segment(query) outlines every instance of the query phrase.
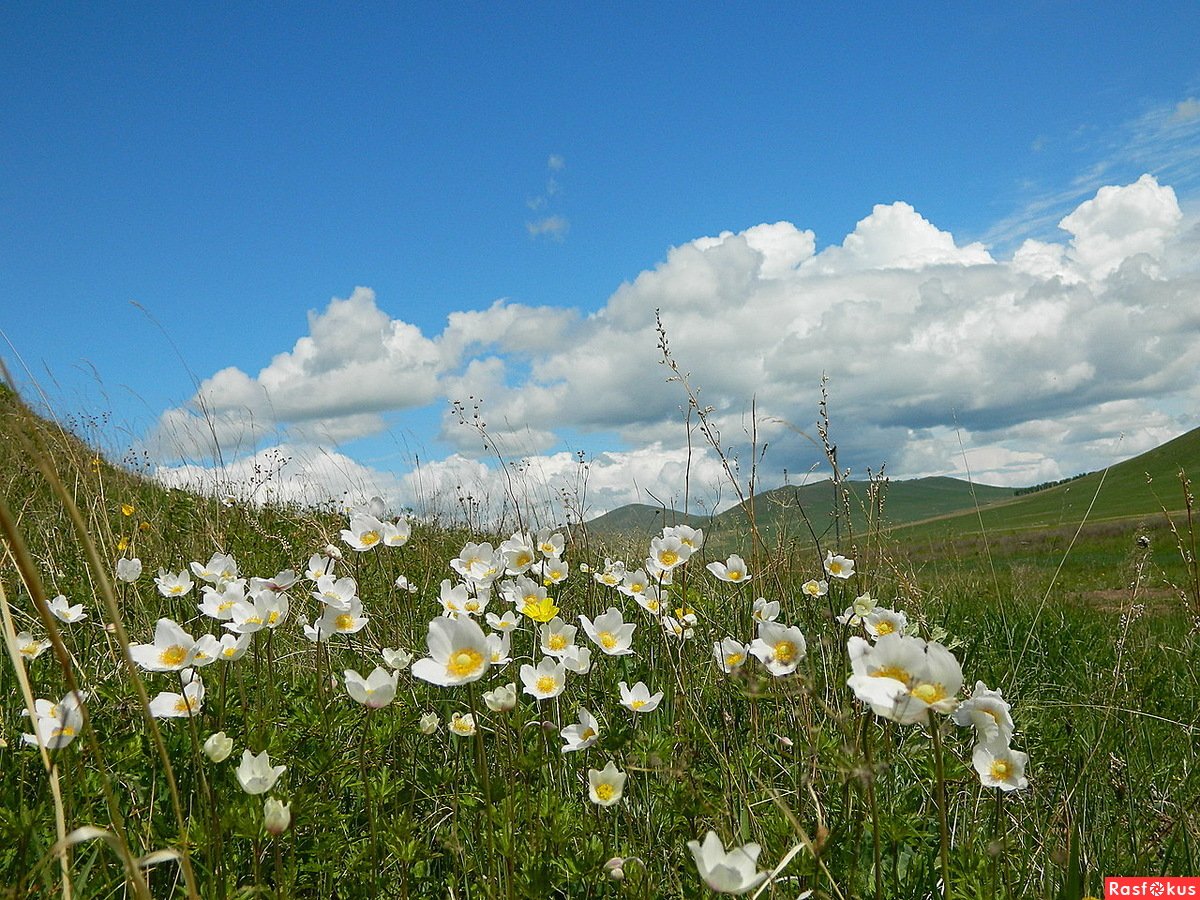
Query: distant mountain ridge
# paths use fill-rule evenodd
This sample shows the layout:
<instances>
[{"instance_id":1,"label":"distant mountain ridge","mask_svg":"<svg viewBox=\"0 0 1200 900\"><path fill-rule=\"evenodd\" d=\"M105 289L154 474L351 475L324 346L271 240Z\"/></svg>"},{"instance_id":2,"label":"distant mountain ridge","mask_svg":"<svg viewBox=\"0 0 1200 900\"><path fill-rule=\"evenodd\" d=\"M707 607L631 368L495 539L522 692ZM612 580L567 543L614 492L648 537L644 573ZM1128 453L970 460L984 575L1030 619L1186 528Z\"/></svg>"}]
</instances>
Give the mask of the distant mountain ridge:
<instances>
[{"instance_id":1,"label":"distant mountain ridge","mask_svg":"<svg viewBox=\"0 0 1200 900\"><path fill-rule=\"evenodd\" d=\"M983 529L1013 530L1046 528L1079 521L1086 513L1092 521L1153 514L1184 508L1183 492L1178 480L1180 470L1200 479L1200 431L1199 427L1144 453L1099 470L1036 490L982 485L944 476L902 480L886 479L882 485L882 516L869 524L905 533L914 530L931 535L965 534ZM701 528L721 549L739 547L749 530L749 510L740 504L714 516L686 515L678 510L632 503L585 522L588 533L602 540L643 542L669 524L686 524ZM763 537L772 545L788 538L824 537L833 525L834 497L830 479L803 485L784 485L753 497L754 518ZM858 533L878 514L869 497L871 481L849 481L843 483L850 496L851 524Z\"/></svg>"}]
</instances>

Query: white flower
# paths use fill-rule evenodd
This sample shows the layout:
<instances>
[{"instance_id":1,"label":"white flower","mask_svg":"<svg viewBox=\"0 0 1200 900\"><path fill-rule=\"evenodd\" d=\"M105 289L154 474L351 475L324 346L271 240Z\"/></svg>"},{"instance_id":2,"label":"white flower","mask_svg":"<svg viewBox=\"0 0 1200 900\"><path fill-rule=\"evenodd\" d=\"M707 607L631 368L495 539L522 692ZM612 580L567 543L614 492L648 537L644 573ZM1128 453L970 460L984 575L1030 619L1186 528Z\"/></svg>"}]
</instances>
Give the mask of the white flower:
<instances>
[{"instance_id":1,"label":"white flower","mask_svg":"<svg viewBox=\"0 0 1200 900\"><path fill-rule=\"evenodd\" d=\"M87 618L87 614L83 610L82 604L71 605L65 596L60 594L47 603L49 610L61 621L69 624L81 621Z\"/></svg>"},{"instance_id":2,"label":"white flower","mask_svg":"<svg viewBox=\"0 0 1200 900\"><path fill-rule=\"evenodd\" d=\"M558 584L566 580L569 574L569 565L559 557L547 557L534 568L540 575L545 585Z\"/></svg>"},{"instance_id":3,"label":"white flower","mask_svg":"<svg viewBox=\"0 0 1200 900\"><path fill-rule=\"evenodd\" d=\"M287 830L291 821L290 806L275 798L267 798L264 804L264 828L270 834L277 837Z\"/></svg>"},{"instance_id":4,"label":"white flower","mask_svg":"<svg viewBox=\"0 0 1200 900\"><path fill-rule=\"evenodd\" d=\"M1014 723L1012 718L1010 705L1003 699L1001 689L989 690L982 681L977 681L970 698L959 704L952 717L956 724L963 726L970 725L974 727L977 740L982 743L1009 743L1014 733Z\"/></svg>"},{"instance_id":5,"label":"white flower","mask_svg":"<svg viewBox=\"0 0 1200 900\"><path fill-rule=\"evenodd\" d=\"M518 615L515 610L509 609L499 616L494 613L486 613L485 619L489 627L496 631L503 632L510 632L518 626L519 622Z\"/></svg>"},{"instance_id":6,"label":"white flower","mask_svg":"<svg viewBox=\"0 0 1200 900\"><path fill-rule=\"evenodd\" d=\"M511 632L488 633L487 638L488 656L492 666L503 666L511 661Z\"/></svg>"},{"instance_id":7,"label":"white flower","mask_svg":"<svg viewBox=\"0 0 1200 900\"><path fill-rule=\"evenodd\" d=\"M490 664L490 653L487 638L478 624L472 618L464 617L457 619L440 618L430 622L427 641L430 656L419 660L413 664L412 673L416 677L437 685L445 686L469 683L477 680L485 674Z\"/></svg>"},{"instance_id":8,"label":"white flower","mask_svg":"<svg viewBox=\"0 0 1200 900\"><path fill-rule=\"evenodd\" d=\"M332 607L326 607L316 626L320 633L326 637L337 634L354 634L360 631L367 625L369 620L363 613L361 601L358 597L353 597L346 608L342 610Z\"/></svg>"},{"instance_id":9,"label":"white flower","mask_svg":"<svg viewBox=\"0 0 1200 900\"><path fill-rule=\"evenodd\" d=\"M178 671L191 665L195 655L197 642L170 618L161 618L157 621L154 642L150 644L130 644L129 654L133 661L147 671L161 672L170 671Z\"/></svg>"},{"instance_id":10,"label":"white flower","mask_svg":"<svg viewBox=\"0 0 1200 900\"><path fill-rule=\"evenodd\" d=\"M432 735L437 731L440 724L440 718L435 712L427 712L421 716L418 725L418 729L422 735Z\"/></svg>"},{"instance_id":11,"label":"white flower","mask_svg":"<svg viewBox=\"0 0 1200 900\"><path fill-rule=\"evenodd\" d=\"M135 582L140 576L142 572L142 564L139 558L122 558L117 561L116 566L115 573L118 580L129 583Z\"/></svg>"},{"instance_id":12,"label":"white flower","mask_svg":"<svg viewBox=\"0 0 1200 900\"><path fill-rule=\"evenodd\" d=\"M312 555L309 560L306 568L305 577L316 583L323 575L332 575L334 564L334 559L327 555L318 553Z\"/></svg>"},{"instance_id":13,"label":"white flower","mask_svg":"<svg viewBox=\"0 0 1200 900\"><path fill-rule=\"evenodd\" d=\"M387 666L397 671L401 671L409 666L413 659L413 654L402 649L382 648L381 655Z\"/></svg>"},{"instance_id":14,"label":"white flower","mask_svg":"<svg viewBox=\"0 0 1200 900\"><path fill-rule=\"evenodd\" d=\"M454 712L448 725L449 730L460 737L469 737L475 735L477 730L475 720L473 714L469 713L462 713Z\"/></svg>"},{"instance_id":15,"label":"white flower","mask_svg":"<svg viewBox=\"0 0 1200 900\"><path fill-rule=\"evenodd\" d=\"M468 542L457 557L450 561L450 566L464 578L472 581L490 583L503 572L504 564L503 558L498 556L490 543L472 543Z\"/></svg>"},{"instance_id":16,"label":"white flower","mask_svg":"<svg viewBox=\"0 0 1200 900\"><path fill-rule=\"evenodd\" d=\"M865 593L855 598L853 604L844 611L837 619L840 624L854 626L862 624L865 619L876 607L876 601L869 593Z\"/></svg>"},{"instance_id":17,"label":"white flower","mask_svg":"<svg viewBox=\"0 0 1200 900\"><path fill-rule=\"evenodd\" d=\"M722 641L713 643L713 649L714 657L724 673L728 674L739 668L744 664L747 657L748 647L731 637L727 637Z\"/></svg>"},{"instance_id":18,"label":"white flower","mask_svg":"<svg viewBox=\"0 0 1200 900\"><path fill-rule=\"evenodd\" d=\"M755 600L752 609L752 617L756 622L775 621L778 617L780 609L780 605L779 601L768 601L764 598L760 597Z\"/></svg>"},{"instance_id":19,"label":"white flower","mask_svg":"<svg viewBox=\"0 0 1200 900\"><path fill-rule=\"evenodd\" d=\"M595 803L601 806L608 807L614 805L621 799L626 779L626 773L619 771L613 761L609 761L603 770L589 769L588 773L589 791L589 797Z\"/></svg>"},{"instance_id":20,"label":"white flower","mask_svg":"<svg viewBox=\"0 0 1200 900\"><path fill-rule=\"evenodd\" d=\"M562 663L552 658L544 658L537 667L527 664L521 666L520 677L524 687L524 691L536 699L541 700L550 699L561 694L565 687L566 670Z\"/></svg>"},{"instance_id":21,"label":"white flower","mask_svg":"<svg viewBox=\"0 0 1200 900\"><path fill-rule=\"evenodd\" d=\"M572 645L561 658L561 662L566 669L576 674L586 674L590 671L592 664L590 647L579 645Z\"/></svg>"},{"instance_id":22,"label":"white flower","mask_svg":"<svg viewBox=\"0 0 1200 900\"><path fill-rule=\"evenodd\" d=\"M536 560L536 553L533 539L529 534L516 532L509 539L501 543L497 549L505 560L506 574L514 576L523 574L529 570Z\"/></svg>"},{"instance_id":23,"label":"white flower","mask_svg":"<svg viewBox=\"0 0 1200 900\"><path fill-rule=\"evenodd\" d=\"M890 633L904 633L908 625L906 615L902 612L883 607L876 607L863 620L864 627L870 636L877 638Z\"/></svg>"},{"instance_id":24,"label":"white flower","mask_svg":"<svg viewBox=\"0 0 1200 900\"><path fill-rule=\"evenodd\" d=\"M418 587L410 582L407 577L403 575L399 575L394 582L395 587L400 590L406 591L411 594L416 594L418 591Z\"/></svg>"},{"instance_id":25,"label":"white flower","mask_svg":"<svg viewBox=\"0 0 1200 900\"><path fill-rule=\"evenodd\" d=\"M31 661L39 656L53 644L49 639L35 640L31 632L23 631L16 635L16 646L21 658L27 661Z\"/></svg>"},{"instance_id":26,"label":"white flower","mask_svg":"<svg viewBox=\"0 0 1200 900\"><path fill-rule=\"evenodd\" d=\"M248 748L243 753L241 761L236 771L237 779L246 793L254 795L266 793L272 789L287 767L283 765L272 767L267 750L257 756L253 755Z\"/></svg>"},{"instance_id":27,"label":"white flower","mask_svg":"<svg viewBox=\"0 0 1200 900\"><path fill-rule=\"evenodd\" d=\"M209 736L204 743L203 748L205 754L212 763L219 763L228 758L232 751L234 744L233 739L227 736L223 730Z\"/></svg>"},{"instance_id":28,"label":"white flower","mask_svg":"<svg viewBox=\"0 0 1200 900\"><path fill-rule=\"evenodd\" d=\"M758 637L749 644L749 652L757 657L774 676L781 676L793 673L807 654L806 641L800 629L795 626L788 626L775 622L760 622L758 630Z\"/></svg>"},{"instance_id":29,"label":"white flower","mask_svg":"<svg viewBox=\"0 0 1200 900\"><path fill-rule=\"evenodd\" d=\"M539 627L540 647L544 654L558 658L562 658L575 643L575 638L578 630L576 626L565 623L561 617L556 616Z\"/></svg>"},{"instance_id":30,"label":"white flower","mask_svg":"<svg viewBox=\"0 0 1200 900\"><path fill-rule=\"evenodd\" d=\"M706 568L714 575L721 580L733 583L739 583L751 580L751 576L747 572L747 568L743 558L735 554L728 557L726 563L716 562L709 563Z\"/></svg>"},{"instance_id":31,"label":"white flower","mask_svg":"<svg viewBox=\"0 0 1200 900\"><path fill-rule=\"evenodd\" d=\"M599 723L595 718L586 708L580 707L578 711L578 723L569 725L560 730L560 734L566 743L560 752L564 753L581 750L592 746L598 741L600 734Z\"/></svg>"},{"instance_id":32,"label":"white flower","mask_svg":"<svg viewBox=\"0 0 1200 900\"><path fill-rule=\"evenodd\" d=\"M1011 749L1006 742L997 741L977 744L971 759L984 787L996 787L1006 792L1025 788L1029 783L1024 773L1028 758L1027 754Z\"/></svg>"},{"instance_id":33,"label":"white flower","mask_svg":"<svg viewBox=\"0 0 1200 900\"><path fill-rule=\"evenodd\" d=\"M367 678L363 678L356 670L348 669L344 671L346 689L351 698L370 709L379 709L391 703L396 693L399 671L389 673L386 669L377 666Z\"/></svg>"},{"instance_id":34,"label":"white flower","mask_svg":"<svg viewBox=\"0 0 1200 900\"><path fill-rule=\"evenodd\" d=\"M219 587L205 585L202 590L202 602L197 606L200 612L212 618L219 620L232 620L235 605L246 601L245 589L246 583L244 579L233 579L221 582Z\"/></svg>"},{"instance_id":35,"label":"white flower","mask_svg":"<svg viewBox=\"0 0 1200 900\"><path fill-rule=\"evenodd\" d=\"M663 692L659 691L651 695L648 688L643 682L639 681L630 689L626 682L620 681L619 686L622 705L634 712L641 713L649 713L656 709L663 696Z\"/></svg>"},{"instance_id":36,"label":"white flower","mask_svg":"<svg viewBox=\"0 0 1200 900\"><path fill-rule=\"evenodd\" d=\"M509 712L515 707L517 700L516 683L509 683L502 686L483 693L483 699L488 709L494 712Z\"/></svg>"},{"instance_id":37,"label":"white flower","mask_svg":"<svg viewBox=\"0 0 1200 900\"><path fill-rule=\"evenodd\" d=\"M182 570L177 573L172 573L160 567L155 580L156 586L160 594L165 597L184 596L193 589L194 583L187 570Z\"/></svg>"},{"instance_id":38,"label":"white flower","mask_svg":"<svg viewBox=\"0 0 1200 900\"><path fill-rule=\"evenodd\" d=\"M630 655L634 652L631 648L632 636L637 625L630 623L624 623L621 611L611 606L606 612L596 618L594 622L584 615L579 617L585 633L605 654L613 656Z\"/></svg>"},{"instance_id":39,"label":"white flower","mask_svg":"<svg viewBox=\"0 0 1200 900\"><path fill-rule=\"evenodd\" d=\"M383 542L387 547L401 547L407 543L411 535L411 525L406 519L400 518L392 522L383 522L382 534Z\"/></svg>"},{"instance_id":40,"label":"white flower","mask_svg":"<svg viewBox=\"0 0 1200 900\"><path fill-rule=\"evenodd\" d=\"M688 841L688 847L692 854L701 878L715 892L739 895L750 892L762 884L770 873L757 871L757 859L762 848L756 843L748 843L741 847L732 847L728 852L714 831L709 830L702 845L699 841Z\"/></svg>"},{"instance_id":41,"label":"white flower","mask_svg":"<svg viewBox=\"0 0 1200 900\"><path fill-rule=\"evenodd\" d=\"M905 724L928 721L930 711L950 714L957 704L956 695L962 684L962 670L951 652L940 644L896 633L881 636L874 645L857 636L849 638L848 647L853 673L846 682L859 699L869 704L877 715Z\"/></svg>"},{"instance_id":42,"label":"white flower","mask_svg":"<svg viewBox=\"0 0 1200 900\"><path fill-rule=\"evenodd\" d=\"M704 533L702 529L697 529L686 525L664 526L662 533L663 537L674 537L679 539L681 543L689 548L693 552L699 551L703 547L704 539Z\"/></svg>"},{"instance_id":43,"label":"white flower","mask_svg":"<svg viewBox=\"0 0 1200 900\"><path fill-rule=\"evenodd\" d=\"M651 542L651 560L664 572L671 572L678 566L686 562L694 552L693 548L683 543L679 537L673 536L656 537Z\"/></svg>"},{"instance_id":44,"label":"white flower","mask_svg":"<svg viewBox=\"0 0 1200 900\"><path fill-rule=\"evenodd\" d=\"M349 519L349 528L341 531L340 535L345 543L355 550L361 552L372 550L383 541L384 525L378 518L368 515L355 515Z\"/></svg>"},{"instance_id":45,"label":"white flower","mask_svg":"<svg viewBox=\"0 0 1200 900\"><path fill-rule=\"evenodd\" d=\"M152 716L159 718L190 717L197 715L202 708L205 692L202 679L192 668L181 670L180 675L183 686L182 694L173 692L161 692L149 703L149 710Z\"/></svg>"},{"instance_id":46,"label":"white flower","mask_svg":"<svg viewBox=\"0 0 1200 900\"><path fill-rule=\"evenodd\" d=\"M565 548L565 541L563 535L552 531L547 527L539 531L536 538L537 549L545 557L561 557Z\"/></svg>"},{"instance_id":47,"label":"white flower","mask_svg":"<svg viewBox=\"0 0 1200 900\"><path fill-rule=\"evenodd\" d=\"M353 601L357 599L357 585L355 579L348 577L336 578L332 575L322 575L317 578L316 585L316 590L312 592L312 596L329 608L339 610L347 610Z\"/></svg>"},{"instance_id":48,"label":"white flower","mask_svg":"<svg viewBox=\"0 0 1200 900\"><path fill-rule=\"evenodd\" d=\"M658 587L650 583L643 592L636 593L634 597L638 605L653 615L662 615L661 595Z\"/></svg>"},{"instance_id":49,"label":"white flower","mask_svg":"<svg viewBox=\"0 0 1200 900\"><path fill-rule=\"evenodd\" d=\"M207 565L202 565L198 562L191 562L191 570L196 576L205 581L215 585L223 581L232 580L238 576L238 565L232 556L217 552L211 557Z\"/></svg>"},{"instance_id":50,"label":"white flower","mask_svg":"<svg viewBox=\"0 0 1200 900\"><path fill-rule=\"evenodd\" d=\"M649 586L649 580L644 569L638 569L633 572L627 572L621 584L616 587L622 594L636 598L644 593Z\"/></svg>"},{"instance_id":51,"label":"white flower","mask_svg":"<svg viewBox=\"0 0 1200 900\"><path fill-rule=\"evenodd\" d=\"M828 551L824 563L824 567L826 572L829 576L844 579L850 578L854 573L854 561L842 555L835 555L832 551Z\"/></svg>"},{"instance_id":52,"label":"white flower","mask_svg":"<svg viewBox=\"0 0 1200 900\"><path fill-rule=\"evenodd\" d=\"M801 591L807 596L814 599L826 595L828 591L828 582L823 579L819 580L812 579L806 582L801 586Z\"/></svg>"},{"instance_id":53,"label":"white flower","mask_svg":"<svg viewBox=\"0 0 1200 900\"><path fill-rule=\"evenodd\" d=\"M71 743L83 728L83 715L81 709L83 698L77 691L66 694L56 705L45 699L35 700L33 715L34 723L34 733L22 734L22 740L29 745L40 745L48 750L61 748Z\"/></svg>"}]
</instances>

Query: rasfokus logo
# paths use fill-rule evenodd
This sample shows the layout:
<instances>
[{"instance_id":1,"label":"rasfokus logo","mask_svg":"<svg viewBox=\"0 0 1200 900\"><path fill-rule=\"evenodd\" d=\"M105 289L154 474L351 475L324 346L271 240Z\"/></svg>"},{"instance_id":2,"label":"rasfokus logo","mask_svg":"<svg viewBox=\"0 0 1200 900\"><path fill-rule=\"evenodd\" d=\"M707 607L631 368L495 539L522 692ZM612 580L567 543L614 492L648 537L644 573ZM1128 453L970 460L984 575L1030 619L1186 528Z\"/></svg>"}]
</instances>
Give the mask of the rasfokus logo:
<instances>
[{"instance_id":1,"label":"rasfokus logo","mask_svg":"<svg viewBox=\"0 0 1200 900\"><path fill-rule=\"evenodd\" d=\"M1188 897L1200 897L1200 877L1109 877L1105 879L1105 899L1134 897L1157 898Z\"/></svg>"}]
</instances>

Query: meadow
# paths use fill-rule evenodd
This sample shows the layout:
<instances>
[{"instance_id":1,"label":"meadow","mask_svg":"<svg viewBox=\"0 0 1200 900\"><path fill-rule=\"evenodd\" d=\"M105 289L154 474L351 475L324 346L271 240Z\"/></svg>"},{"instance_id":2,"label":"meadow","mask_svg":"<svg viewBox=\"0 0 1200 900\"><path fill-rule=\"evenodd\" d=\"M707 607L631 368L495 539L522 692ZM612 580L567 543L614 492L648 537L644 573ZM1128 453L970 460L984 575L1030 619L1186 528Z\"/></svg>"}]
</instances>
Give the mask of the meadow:
<instances>
[{"instance_id":1,"label":"meadow","mask_svg":"<svg viewBox=\"0 0 1200 900\"><path fill-rule=\"evenodd\" d=\"M115 464L75 434L34 415L9 389L0 390L1 573L6 659L0 667L0 897L704 897L715 891L776 898L1079 898L1103 895L1103 876L1200 873L1198 586L1188 484L1158 481L1146 496L1092 522L1104 486L1070 483L1097 501L1042 523L965 517L975 525L886 527L886 482L852 492L833 465L829 508L808 510L805 527L761 529L748 517L738 546L711 543L694 527L667 520L654 534L599 537L578 522L530 522L517 496L490 531L392 510L363 496L352 510L321 510L201 496L156 485L133 458ZM1195 461L1178 451L1161 461L1165 473Z\"/></svg>"}]
</instances>

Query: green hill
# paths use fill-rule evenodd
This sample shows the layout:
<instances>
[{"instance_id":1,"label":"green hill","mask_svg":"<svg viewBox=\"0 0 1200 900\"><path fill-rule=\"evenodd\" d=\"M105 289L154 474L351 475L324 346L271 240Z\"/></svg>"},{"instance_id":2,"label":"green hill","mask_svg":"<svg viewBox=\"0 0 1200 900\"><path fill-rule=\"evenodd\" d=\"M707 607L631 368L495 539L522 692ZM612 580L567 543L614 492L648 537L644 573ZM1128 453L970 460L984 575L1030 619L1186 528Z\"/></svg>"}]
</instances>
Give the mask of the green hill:
<instances>
[{"instance_id":1,"label":"green hill","mask_svg":"<svg viewBox=\"0 0 1200 900\"><path fill-rule=\"evenodd\" d=\"M1094 472L1061 485L988 505L977 514L972 510L928 517L931 521L917 522L901 532L926 538L978 534L981 529L989 533L1049 529L1078 524L1086 516L1088 521L1095 524L1131 517L1150 516L1185 508L1184 495L1178 477L1181 470L1193 477L1200 476L1200 429L1194 429L1150 451L1111 466L1107 471Z\"/></svg>"}]
</instances>

